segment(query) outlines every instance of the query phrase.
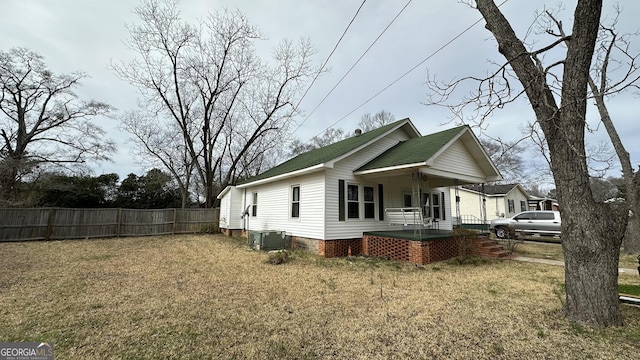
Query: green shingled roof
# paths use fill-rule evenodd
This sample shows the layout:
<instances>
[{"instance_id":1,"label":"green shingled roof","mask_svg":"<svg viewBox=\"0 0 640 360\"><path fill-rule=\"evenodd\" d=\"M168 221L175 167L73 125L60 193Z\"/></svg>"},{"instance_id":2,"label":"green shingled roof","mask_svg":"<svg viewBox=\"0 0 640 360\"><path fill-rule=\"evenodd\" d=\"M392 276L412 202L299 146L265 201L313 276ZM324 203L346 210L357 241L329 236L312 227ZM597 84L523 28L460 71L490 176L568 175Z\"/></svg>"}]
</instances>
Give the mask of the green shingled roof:
<instances>
[{"instance_id":1,"label":"green shingled roof","mask_svg":"<svg viewBox=\"0 0 640 360\"><path fill-rule=\"evenodd\" d=\"M429 159L466 128L468 126L461 126L454 128L417 138L413 138L399 143L355 171L361 171L372 170L410 164L423 163Z\"/></svg>"},{"instance_id":2,"label":"green shingled roof","mask_svg":"<svg viewBox=\"0 0 640 360\"><path fill-rule=\"evenodd\" d=\"M373 130L363 133L359 136L355 136L318 149L313 150L299 155L283 163L245 181L242 183L248 183L269 178L304 169L330 161L339 157L380 136L404 122L408 122L408 119L403 119Z\"/></svg>"}]
</instances>

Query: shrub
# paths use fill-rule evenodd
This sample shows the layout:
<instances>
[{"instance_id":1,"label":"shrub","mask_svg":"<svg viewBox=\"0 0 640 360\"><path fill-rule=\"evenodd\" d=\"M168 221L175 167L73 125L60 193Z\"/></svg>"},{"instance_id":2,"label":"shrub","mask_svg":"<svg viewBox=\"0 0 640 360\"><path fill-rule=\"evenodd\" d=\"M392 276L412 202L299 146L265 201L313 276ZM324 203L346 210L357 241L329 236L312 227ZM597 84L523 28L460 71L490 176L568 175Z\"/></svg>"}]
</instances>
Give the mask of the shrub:
<instances>
[{"instance_id":1,"label":"shrub","mask_svg":"<svg viewBox=\"0 0 640 360\"><path fill-rule=\"evenodd\" d=\"M267 263L274 265L278 265L286 263L290 261L291 259L291 255L290 251L286 250L277 250L279 251L270 252L267 261Z\"/></svg>"},{"instance_id":2,"label":"shrub","mask_svg":"<svg viewBox=\"0 0 640 360\"><path fill-rule=\"evenodd\" d=\"M477 238L477 234L475 231L468 229L459 227L452 230L450 235L456 240L460 247L462 257L468 257L471 255L473 244L473 239Z\"/></svg>"},{"instance_id":3,"label":"shrub","mask_svg":"<svg viewBox=\"0 0 640 360\"><path fill-rule=\"evenodd\" d=\"M511 227L509 227L507 232L507 236L505 239L501 239L500 242L510 254L513 254L519 244L523 243L523 238L519 237L515 230Z\"/></svg>"}]
</instances>

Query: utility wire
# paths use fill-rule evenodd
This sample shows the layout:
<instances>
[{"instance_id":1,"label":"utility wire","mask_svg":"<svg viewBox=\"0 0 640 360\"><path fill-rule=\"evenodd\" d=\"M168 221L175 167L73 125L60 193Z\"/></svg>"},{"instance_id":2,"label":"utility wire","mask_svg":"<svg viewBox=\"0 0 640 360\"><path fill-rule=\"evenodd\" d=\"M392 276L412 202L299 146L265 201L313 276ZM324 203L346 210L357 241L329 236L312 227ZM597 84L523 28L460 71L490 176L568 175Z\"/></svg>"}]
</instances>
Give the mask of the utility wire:
<instances>
[{"instance_id":1,"label":"utility wire","mask_svg":"<svg viewBox=\"0 0 640 360\"><path fill-rule=\"evenodd\" d=\"M311 83L302 96L299 100L295 107L297 109L321 73L334 53L354 21L367 0L363 0L363 1L350 21L327 58L322 65L316 74ZM303 124L301 124L296 128L296 130Z\"/></svg>"},{"instance_id":2,"label":"utility wire","mask_svg":"<svg viewBox=\"0 0 640 360\"><path fill-rule=\"evenodd\" d=\"M311 116L324 102L333 92L338 86L358 64L383 35L405 10L411 2L413 0L409 0L404 6L389 23L380 33L377 37L369 46L360 56L356 61L346 72L316 106L305 118L298 126L293 132L294 134Z\"/></svg>"},{"instance_id":3,"label":"utility wire","mask_svg":"<svg viewBox=\"0 0 640 360\"><path fill-rule=\"evenodd\" d=\"M480 18L461 32L425 58L413 67L404 73L399 77L386 86L368 99L359 105L350 112L338 120L316 135L314 136L318 136L323 133L328 129L333 127L346 118L365 105L385 91L410 73L434 56L444 49L467 32L476 25L481 22L485 18ZM497 6L500 7L510 0L505 0Z\"/></svg>"}]
</instances>

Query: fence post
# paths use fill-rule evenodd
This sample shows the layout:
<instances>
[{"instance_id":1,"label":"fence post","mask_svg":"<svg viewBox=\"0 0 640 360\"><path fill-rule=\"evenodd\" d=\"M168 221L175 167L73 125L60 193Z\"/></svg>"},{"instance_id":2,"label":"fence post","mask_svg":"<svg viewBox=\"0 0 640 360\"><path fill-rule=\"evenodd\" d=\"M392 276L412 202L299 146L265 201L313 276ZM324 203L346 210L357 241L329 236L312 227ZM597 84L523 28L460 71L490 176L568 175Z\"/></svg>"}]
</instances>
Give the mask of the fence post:
<instances>
[{"instance_id":1,"label":"fence post","mask_svg":"<svg viewBox=\"0 0 640 360\"><path fill-rule=\"evenodd\" d=\"M48 212L47 220L47 224L45 230L44 239L45 241L49 241L53 230L52 231L53 223L52 225L55 215L55 208L50 208Z\"/></svg>"},{"instance_id":2,"label":"fence post","mask_svg":"<svg viewBox=\"0 0 640 360\"><path fill-rule=\"evenodd\" d=\"M116 237L120 237L121 235L121 231L122 213L122 208L118 208L117 218Z\"/></svg>"},{"instance_id":3,"label":"fence post","mask_svg":"<svg viewBox=\"0 0 640 360\"><path fill-rule=\"evenodd\" d=\"M177 216L177 210L175 207L173 210L173 218L172 231L172 235L175 235L176 228Z\"/></svg>"}]
</instances>

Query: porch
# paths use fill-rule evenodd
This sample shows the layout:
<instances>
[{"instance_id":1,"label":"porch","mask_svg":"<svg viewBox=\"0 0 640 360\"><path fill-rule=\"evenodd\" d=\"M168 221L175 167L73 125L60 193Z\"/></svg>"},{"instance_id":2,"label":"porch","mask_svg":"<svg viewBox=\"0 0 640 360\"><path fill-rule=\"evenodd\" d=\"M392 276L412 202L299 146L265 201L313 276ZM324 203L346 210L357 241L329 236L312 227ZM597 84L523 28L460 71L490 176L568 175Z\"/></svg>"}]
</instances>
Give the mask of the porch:
<instances>
[{"instance_id":1,"label":"porch","mask_svg":"<svg viewBox=\"0 0 640 360\"><path fill-rule=\"evenodd\" d=\"M489 240L486 236L480 235L472 239L460 239L452 236L451 231L426 229L417 234L413 230L379 231L364 232L361 239L335 240L328 240L320 241L318 248L318 255L326 257L340 257L356 255L363 255L393 260L404 261L422 265L429 263L446 260L464 255L487 256L485 257L500 258L507 257L508 253L500 246Z\"/></svg>"}]
</instances>

